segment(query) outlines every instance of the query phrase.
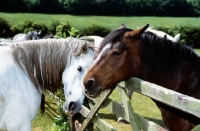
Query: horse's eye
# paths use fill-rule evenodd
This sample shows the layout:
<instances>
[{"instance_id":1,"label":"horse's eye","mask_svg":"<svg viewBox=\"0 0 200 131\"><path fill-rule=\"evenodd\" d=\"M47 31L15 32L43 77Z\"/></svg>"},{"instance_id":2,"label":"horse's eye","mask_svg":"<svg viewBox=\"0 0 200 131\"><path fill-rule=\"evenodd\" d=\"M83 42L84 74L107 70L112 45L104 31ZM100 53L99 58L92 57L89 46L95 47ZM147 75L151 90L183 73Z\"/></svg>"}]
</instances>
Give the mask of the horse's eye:
<instances>
[{"instance_id":1,"label":"horse's eye","mask_svg":"<svg viewBox=\"0 0 200 131\"><path fill-rule=\"evenodd\" d=\"M119 56L120 54L120 53L116 51L111 54L114 56Z\"/></svg>"},{"instance_id":2,"label":"horse's eye","mask_svg":"<svg viewBox=\"0 0 200 131\"><path fill-rule=\"evenodd\" d=\"M80 73L82 71L82 67L80 66L78 66L77 69Z\"/></svg>"}]
</instances>

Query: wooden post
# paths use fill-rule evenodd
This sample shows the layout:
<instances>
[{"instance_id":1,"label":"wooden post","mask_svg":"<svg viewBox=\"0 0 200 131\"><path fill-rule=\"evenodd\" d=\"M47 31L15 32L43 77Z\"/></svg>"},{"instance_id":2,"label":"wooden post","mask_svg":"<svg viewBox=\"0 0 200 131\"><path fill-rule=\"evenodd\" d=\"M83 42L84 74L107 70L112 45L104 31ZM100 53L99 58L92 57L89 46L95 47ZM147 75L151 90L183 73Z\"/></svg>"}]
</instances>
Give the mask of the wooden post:
<instances>
[{"instance_id":1,"label":"wooden post","mask_svg":"<svg viewBox=\"0 0 200 131\"><path fill-rule=\"evenodd\" d=\"M108 89L103 92L102 93L99 97L98 103L97 101L96 103L91 111L88 115L87 117L82 124L78 131L84 131L84 130L89 124L92 120L92 119L96 113L97 113L101 106L104 101L108 98L111 93L112 93L113 89Z\"/></svg>"},{"instance_id":2,"label":"wooden post","mask_svg":"<svg viewBox=\"0 0 200 131\"><path fill-rule=\"evenodd\" d=\"M40 112L43 114L45 111L45 96L42 92L41 99Z\"/></svg>"}]
</instances>

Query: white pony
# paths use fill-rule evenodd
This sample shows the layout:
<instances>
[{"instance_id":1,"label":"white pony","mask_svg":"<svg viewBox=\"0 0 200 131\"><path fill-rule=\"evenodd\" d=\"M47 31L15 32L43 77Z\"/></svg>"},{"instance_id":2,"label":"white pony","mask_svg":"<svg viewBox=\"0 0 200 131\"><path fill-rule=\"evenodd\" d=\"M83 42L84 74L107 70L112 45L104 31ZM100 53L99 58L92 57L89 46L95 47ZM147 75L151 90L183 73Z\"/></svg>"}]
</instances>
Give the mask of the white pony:
<instances>
[{"instance_id":1,"label":"white pony","mask_svg":"<svg viewBox=\"0 0 200 131\"><path fill-rule=\"evenodd\" d=\"M82 90L80 90L81 81L84 74L93 61L94 59L94 54L93 49L89 47L89 43L85 41L73 38L68 38L66 39L51 39L43 40L27 41L19 43L13 43L8 46L0 46L0 90L0 130L15 131L31 131L31 122L34 118L37 112L40 105L42 91L47 90L51 92L55 92L62 87L60 82L63 82L65 95L68 101L73 100L74 105L72 113L77 112L82 106L83 100L82 96L83 96ZM66 103L65 108L70 111L72 107L70 109Z\"/></svg>"},{"instance_id":2,"label":"white pony","mask_svg":"<svg viewBox=\"0 0 200 131\"><path fill-rule=\"evenodd\" d=\"M8 39L0 38L0 46L5 46L11 44L12 40L10 39Z\"/></svg>"},{"instance_id":3,"label":"white pony","mask_svg":"<svg viewBox=\"0 0 200 131\"><path fill-rule=\"evenodd\" d=\"M173 37L166 33L165 32L156 30L151 28L147 28L146 32L149 31L161 37L167 37L167 39L172 40L170 41L177 42L180 38L180 34L178 34L174 37Z\"/></svg>"},{"instance_id":4,"label":"white pony","mask_svg":"<svg viewBox=\"0 0 200 131\"><path fill-rule=\"evenodd\" d=\"M13 37L13 42L19 42L29 40L36 40L40 39L41 32L31 31L26 34L18 34Z\"/></svg>"},{"instance_id":5,"label":"white pony","mask_svg":"<svg viewBox=\"0 0 200 131\"><path fill-rule=\"evenodd\" d=\"M103 37L97 36L88 36L89 38L94 39L94 46L95 48L99 48L101 43L103 39Z\"/></svg>"}]
</instances>

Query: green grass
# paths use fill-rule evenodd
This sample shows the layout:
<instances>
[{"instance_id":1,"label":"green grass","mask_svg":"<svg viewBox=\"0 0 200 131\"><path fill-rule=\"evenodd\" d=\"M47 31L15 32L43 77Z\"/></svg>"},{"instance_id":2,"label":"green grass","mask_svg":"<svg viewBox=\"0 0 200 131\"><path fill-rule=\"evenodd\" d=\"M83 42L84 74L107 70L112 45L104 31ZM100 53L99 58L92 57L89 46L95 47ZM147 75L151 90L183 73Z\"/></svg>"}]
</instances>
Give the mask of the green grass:
<instances>
[{"instance_id":1,"label":"green grass","mask_svg":"<svg viewBox=\"0 0 200 131\"><path fill-rule=\"evenodd\" d=\"M165 126L161 118L161 115L159 110L156 106L154 102L148 97L142 95L135 92L134 92L132 97L131 102L134 112L139 114L147 119L152 121L162 126L162 127L166 127ZM116 115L107 110L108 109L103 108L102 110L101 108L99 112L101 117L102 118L108 123L112 126L119 131L130 131L132 130L130 125L128 124L119 124L117 123L117 119ZM120 103L120 97L116 88L111 95L110 98Z\"/></svg>"},{"instance_id":2,"label":"green grass","mask_svg":"<svg viewBox=\"0 0 200 131\"><path fill-rule=\"evenodd\" d=\"M46 104L45 102L45 112L43 113L42 114L39 110L37 115L32 122L32 131L50 131L52 127L54 118L58 116L57 112L57 108L58 108L56 104L46 97L45 100Z\"/></svg>"},{"instance_id":3,"label":"green grass","mask_svg":"<svg viewBox=\"0 0 200 131\"><path fill-rule=\"evenodd\" d=\"M199 55L200 55L200 49L194 49L195 52Z\"/></svg>"},{"instance_id":4,"label":"green grass","mask_svg":"<svg viewBox=\"0 0 200 131\"><path fill-rule=\"evenodd\" d=\"M53 123L53 118L52 120L46 112L43 114L42 115L39 111L37 115L35 118L32 122L32 131L49 131Z\"/></svg>"},{"instance_id":5,"label":"green grass","mask_svg":"<svg viewBox=\"0 0 200 131\"><path fill-rule=\"evenodd\" d=\"M50 26L53 21L67 22L67 21L73 26L78 29L80 29L95 24L103 26L108 27L112 30L116 29L123 23L127 25L127 27L135 29L135 28L144 26L145 25L149 23L151 27L162 26L171 26L190 25L200 25L200 18L188 17L134 17L136 16L130 17L124 17L104 16L76 16L63 14L56 15L44 14L40 14L20 13L4 13L0 12L0 17L5 19L12 25L17 25L21 24L26 20L31 19L35 21L37 23L42 23L48 26Z\"/></svg>"}]
</instances>

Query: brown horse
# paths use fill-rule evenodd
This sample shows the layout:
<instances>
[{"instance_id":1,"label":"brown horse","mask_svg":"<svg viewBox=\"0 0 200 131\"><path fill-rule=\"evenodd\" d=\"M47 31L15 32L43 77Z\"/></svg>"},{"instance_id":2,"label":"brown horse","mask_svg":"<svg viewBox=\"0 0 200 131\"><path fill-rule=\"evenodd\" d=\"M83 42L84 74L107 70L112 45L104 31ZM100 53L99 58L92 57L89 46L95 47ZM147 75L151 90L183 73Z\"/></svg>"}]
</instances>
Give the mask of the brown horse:
<instances>
[{"instance_id":1,"label":"brown horse","mask_svg":"<svg viewBox=\"0 0 200 131\"><path fill-rule=\"evenodd\" d=\"M102 90L109 88L114 88L118 82L125 80L131 77L136 77L156 84L181 93L199 99L200 97L200 60L199 55L195 54L193 50L185 45L175 42L170 41L166 38L162 38L150 32L145 31L149 25L147 25L140 29L134 30L126 28L123 24L119 29L107 35L101 44L100 50L100 54L89 69L85 75L82 82L85 93L91 97L95 97L99 96ZM163 120L170 131L188 131L198 124L200 124L200 118L186 113L164 104L163 104L155 100L154 101L161 111Z\"/></svg>"}]
</instances>

